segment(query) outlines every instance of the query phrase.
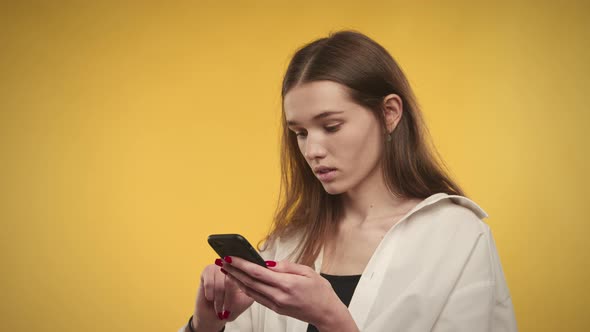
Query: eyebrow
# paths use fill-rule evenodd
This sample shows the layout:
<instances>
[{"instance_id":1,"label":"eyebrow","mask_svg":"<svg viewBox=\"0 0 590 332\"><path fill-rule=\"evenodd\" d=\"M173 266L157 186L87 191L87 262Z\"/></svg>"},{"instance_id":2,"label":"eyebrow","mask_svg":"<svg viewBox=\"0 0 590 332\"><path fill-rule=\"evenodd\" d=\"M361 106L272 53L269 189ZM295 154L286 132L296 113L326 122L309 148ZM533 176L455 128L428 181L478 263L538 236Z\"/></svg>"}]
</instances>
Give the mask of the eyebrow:
<instances>
[{"instance_id":1,"label":"eyebrow","mask_svg":"<svg viewBox=\"0 0 590 332\"><path fill-rule=\"evenodd\" d=\"M326 111L324 112L323 112L314 116L312 120L316 120L328 117L332 115L343 113L343 111ZM299 125L299 123L295 121L289 120L291 121L287 121L287 125L290 126L294 126Z\"/></svg>"}]
</instances>

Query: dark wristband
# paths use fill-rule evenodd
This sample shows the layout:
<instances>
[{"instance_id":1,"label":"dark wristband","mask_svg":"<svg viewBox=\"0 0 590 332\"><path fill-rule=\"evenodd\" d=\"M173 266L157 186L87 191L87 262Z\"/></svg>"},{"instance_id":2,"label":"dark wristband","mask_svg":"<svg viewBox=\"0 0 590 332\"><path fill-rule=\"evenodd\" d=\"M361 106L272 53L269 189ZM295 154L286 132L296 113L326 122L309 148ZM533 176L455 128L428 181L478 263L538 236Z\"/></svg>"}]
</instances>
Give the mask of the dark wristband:
<instances>
[{"instance_id":1,"label":"dark wristband","mask_svg":"<svg viewBox=\"0 0 590 332\"><path fill-rule=\"evenodd\" d=\"M188 323L188 327L190 332L195 332L192 327L192 321L193 317L191 314L191 318L190 316ZM225 330L225 326L224 326L220 332L224 332Z\"/></svg>"},{"instance_id":2,"label":"dark wristband","mask_svg":"<svg viewBox=\"0 0 590 332\"><path fill-rule=\"evenodd\" d=\"M192 327L192 322L193 316L192 314L188 322L188 327L190 332L195 332Z\"/></svg>"}]
</instances>

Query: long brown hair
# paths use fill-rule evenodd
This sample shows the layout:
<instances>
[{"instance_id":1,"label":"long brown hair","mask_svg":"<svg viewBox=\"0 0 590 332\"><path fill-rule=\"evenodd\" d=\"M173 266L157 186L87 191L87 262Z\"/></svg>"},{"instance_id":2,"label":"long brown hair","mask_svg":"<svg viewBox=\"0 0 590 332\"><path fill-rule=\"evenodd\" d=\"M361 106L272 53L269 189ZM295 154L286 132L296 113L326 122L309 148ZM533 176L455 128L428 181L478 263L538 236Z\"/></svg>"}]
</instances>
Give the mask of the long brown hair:
<instances>
[{"instance_id":1,"label":"long brown hair","mask_svg":"<svg viewBox=\"0 0 590 332\"><path fill-rule=\"evenodd\" d=\"M290 90L298 85L314 81L327 80L339 83L347 87L353 101L373 111L385 130L385 120L382 108L384 97L390 94L396 94L402 99L403 111L402 116L382 156L384 177L388 188L394 196L408 198L425 198L440 192L463 195L463 191L450 177L445 170L444 163L433 146L411 87L400 67L386 49L362 33L352 30L333 32L327 37L310 42L296 51L289 64L282 83L282 101ZM327 194L299 150L296 135L287 128L283 102L281 150L281 185L278 203L271 228L264 241L266 247L281 237L301 236L298 244L292 253L298 263L311 266L328 238L330 228L334 227L342 215L343 209L339 195Z\"/></svg>"}]
</instances>

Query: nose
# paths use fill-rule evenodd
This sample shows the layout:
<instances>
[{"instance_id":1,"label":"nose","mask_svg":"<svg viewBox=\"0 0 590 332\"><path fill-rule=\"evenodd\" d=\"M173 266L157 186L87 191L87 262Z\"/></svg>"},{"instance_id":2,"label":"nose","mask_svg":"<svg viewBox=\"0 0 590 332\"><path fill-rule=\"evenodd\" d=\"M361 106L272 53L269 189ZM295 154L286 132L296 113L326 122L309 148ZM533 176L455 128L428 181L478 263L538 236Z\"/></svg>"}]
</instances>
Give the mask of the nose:
<instances>
[{"instance_id":1,"label":"nose","mask_svg":"<svg viewBox=\"0 0 590 332\"><path fill-rule=\"evenodd\" d=\"M326 150L323 146L318 140L311 138L311 135L309 135L306 140L303 153L305 158L309 161L311 161L315 159L321 159L325 157L326 155Z\"/></svg>"}]
</instances>

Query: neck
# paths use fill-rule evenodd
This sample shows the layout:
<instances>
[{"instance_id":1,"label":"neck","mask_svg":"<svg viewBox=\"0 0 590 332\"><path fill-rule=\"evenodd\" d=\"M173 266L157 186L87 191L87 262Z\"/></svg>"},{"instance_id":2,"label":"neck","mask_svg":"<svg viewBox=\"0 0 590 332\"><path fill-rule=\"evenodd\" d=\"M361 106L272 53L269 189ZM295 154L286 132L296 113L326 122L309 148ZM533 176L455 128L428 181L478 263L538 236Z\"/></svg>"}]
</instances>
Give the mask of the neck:
<instances>
[{"instance_id":1,"label":"neck","mask_svg":"<svg viewBox=\"0 0 590 332\"><path fill-rule=\"evenodd\" d=\"M380 168L376 168L361 184L343 194L343 198L344 218L351 221L361 223L375 219L392 216L404 212L407 207L408 199L394 196L387 187Z\"/></svg>"}]
</instances>

